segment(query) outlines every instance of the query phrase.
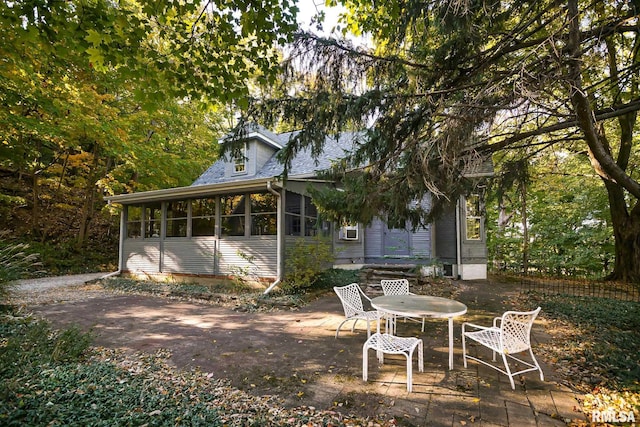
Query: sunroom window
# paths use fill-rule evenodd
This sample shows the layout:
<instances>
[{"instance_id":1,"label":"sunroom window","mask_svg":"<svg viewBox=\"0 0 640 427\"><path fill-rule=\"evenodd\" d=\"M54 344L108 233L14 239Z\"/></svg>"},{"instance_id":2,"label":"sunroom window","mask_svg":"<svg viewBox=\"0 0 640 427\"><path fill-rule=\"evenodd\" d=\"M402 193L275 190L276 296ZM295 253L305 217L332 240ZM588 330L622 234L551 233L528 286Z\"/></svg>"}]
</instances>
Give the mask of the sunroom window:
<instances>
[{"instance_id":1,"label":"sunroom window","mask_svg":"<svg viewBox=\"0 0 640 427\"><path fill-rule=\"evenodd\" d=\"M270 193L255 193L250 195L250 201L251 205L250 209L251 215L251 235L273 235L277 234L277 201L276 196Z\"/></svg>"},{"instance_id":2,"label":"sunroom window","mask_svg":"<svg viewBox=\"0 0 640 427\"><path fill-rule=\"evenodd\" d=\"M127 238L140 238L142 234L142 206L127 206Z\"/></svg>"},{"instance_id":3,"label":"sunroom window","mask_svg":"<svg viewBox=\"0 0 640 427\"><path fill-rule=\"evenodd\" d=\"M182 200L180 201L172 201L167 203L167 210L166 215L167 219L166 224L166 237L187 237L188 205L188 200Z\"/></svg>"},{"instance_id":4,"label":"sunroom window","mask_svg":"<svg viewBox=\"0 0 640 427\"><path fill-rule=\"evenodd\" d=\"M286 192L285 211L285 234L292 236L300 236L302 229L302 196L299 194L291 192Z\"/></svg>"},{"instance_id":5,"label":"sunroom window","mask_svg":"<svg viewBox=\"0 0 640 427\"><path fill-rule=\"evenodd\" d=\"M215 213L216 204L214 198L207 198L203 199L195 199L191 201L192 217L192 237L205 236L211 236L215 235Z\"/></svg>"},{"instance_id":6,"label":"sunroom window","mask_svg":"<svg viewBox=\"0 0 640 427\"><path fill-rule=\"evenodd\" d=\"M223 236L245 236L245 210L245 195L231 195L221 197L221 224L222 230L221 232Z\"/></svg>"},{"instance_id":7,"label":"sunroom window","mask_svg":"<svg viewBox=\"0 0 640 427\"><path fill-rule=\"evenodd\" d=\"M144 205L144 231L145 229L144 238L159 238L161 230L161 204L159 203L148 205Z\"/></svg>"},{"instance_id":8,"label":"sunroom window","mask_svg":"<svg viewBox=\"0 0 640 427\"><path fill-rule=\"evenodd\" d=\"M310 197L305 196L304 201L305 205L304 206L305 232L305 236L314 236L318 234L318 229L321 228L318 219L318 214L316 206L312 202Z\"/></svg>"}]
</instances>

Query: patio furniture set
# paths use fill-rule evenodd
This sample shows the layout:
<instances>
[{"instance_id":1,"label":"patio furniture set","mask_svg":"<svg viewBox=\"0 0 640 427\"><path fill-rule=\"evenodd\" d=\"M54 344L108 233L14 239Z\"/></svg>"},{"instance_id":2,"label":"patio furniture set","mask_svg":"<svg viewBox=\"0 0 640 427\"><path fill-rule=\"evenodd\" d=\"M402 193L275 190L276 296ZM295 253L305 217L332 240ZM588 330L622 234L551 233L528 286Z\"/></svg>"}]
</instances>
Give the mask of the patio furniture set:
<instances>
[{"instance_id":1,"label":"patio furniture set","mask_svg":"<svg viewBox=\"0 0 640 427\"><path fill-rule=\"evenodd\" d=\"M375 350L379 364L384 364L384 354L402 355L406 358L407 370L407 391L411 393L413 382L413 356L417 348L418 368L420 372L424 372L423 349L423 340L416 337L402 337L397 335L397 320L402 319L421 322L421 332L424 332L426 318L446 318L448 322L449 370L453 369L453 319L467 313L467 306L461 302L445 298L411 293L408 279L381 280L382 296L369 298L356 283L333 288L343 305L345 318L337 327L335 337L338 338L341 327L349 321L353 321L352 333L359 319L367 322L367 339L363 346L363 380L368 381L368 350ZM532 325L541 308L531 311L507 311L501 316L494 319L492 326L482 326L467 322L462 323L462 344L464 367L467 368L467 358L490 367L508 376L513 389L515 389L514 377L527 372L539 371L540 379L544 380L543 373L532 351L530 338ZM466 340L468 339L492 351L492 362L496 362L496 352L501 355L504 368L498 365L468 354ZM526 367L515 372L511 370L509 359ZM526 361L513 355L529 351L530 361ZM377 325L375 332L371 334L371 326L374 321ZM384 321L384 333L380 328Z\"/></svg>"}]
</instances>

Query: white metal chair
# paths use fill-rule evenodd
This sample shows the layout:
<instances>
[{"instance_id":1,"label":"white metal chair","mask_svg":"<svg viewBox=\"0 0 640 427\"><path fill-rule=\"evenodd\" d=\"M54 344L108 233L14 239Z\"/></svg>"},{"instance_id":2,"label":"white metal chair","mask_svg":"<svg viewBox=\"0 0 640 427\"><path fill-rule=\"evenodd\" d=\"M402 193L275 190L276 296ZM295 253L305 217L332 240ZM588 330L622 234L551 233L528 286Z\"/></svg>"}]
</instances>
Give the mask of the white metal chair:
<instances>
[{"instance_id":1,"label":"white metal chair","mask_svg":"<svg viewBox=\"0 0 640 427\"><path fill-rule=\"evenodd\" d=\"M381 279L381 285L384 295L411 295L414 294L410 292L409 281L406 279ZM424 332L425 322L424 318L416 319L418 318L405 317L405 319L409 319L415 321L422 322L422 332ZM395 317L393 320L393 331L395 334Z\"/></svg>"},{"instance_id":2,"label":"white metal chair","mask_svg":"<svg viewBox=\"0 0 640 427\"><path fill-rule=\"evenodd\" d=\"M467 359L471 359L488 366L508 376L513 390L515 387L513 377L518 375L536 370L540 372L540 379L544 381L544 375L532 351L530 338L532 325L542 307L539 307L535 310L526 312L508 311L501 316L494 319L492 327L481 326L466 322L462 326L462 340L464 367L467 368ZM504 370L497 366L475 357L468 355L466 349L466 337L492 350L493 354L492 361L496 362L496 352L501 354L505 368ZM508 358L512 359L528 368L516 372L512 372L508 363ZM532 362L525 361L513 355L529 350ZM473 328L469 332L468 328Z\"/></svg>"},{"instance_id":3,"label":"white metal chair","mask_svg":"<svg viewBox=\"0 0 640 427\"><path fill-rule=\"evenodd\" d=\"M368 381L368 350L372 349L376 350L378 360L380 364L384 364L384 354L401 354L405 356L407 365L406 369L407 383L407 391L412 392L412 364L413 354L416 348L418 349L418 364L419 372L424 372L423 349L423 340L413 337L400 337L386 333L380 333L380 322L378 322L378 331L369 337L363 346L363 380ZM383 317L382 312L379 317Z\"/></svg>"},{"instance_id":4,"label":"white metal chair","mask_svg":"<svg viewBox=\"0 0 640 427\"><path fill-rule=\"evenodd\" d=\"M353 319L352 333L358 320L365 320L367 323L367 336L370 337L370 322L378 320L378 315L376 310L366 310L364 306L364 301L367 301L370 305L370 300L363 292L357 283L352 283L342 287L333 287L334 290L340 299L342 303L345 315L345 319L337 328L335 338L338 338L339 332L343 324Z\"/></svg>"}]
</instances>

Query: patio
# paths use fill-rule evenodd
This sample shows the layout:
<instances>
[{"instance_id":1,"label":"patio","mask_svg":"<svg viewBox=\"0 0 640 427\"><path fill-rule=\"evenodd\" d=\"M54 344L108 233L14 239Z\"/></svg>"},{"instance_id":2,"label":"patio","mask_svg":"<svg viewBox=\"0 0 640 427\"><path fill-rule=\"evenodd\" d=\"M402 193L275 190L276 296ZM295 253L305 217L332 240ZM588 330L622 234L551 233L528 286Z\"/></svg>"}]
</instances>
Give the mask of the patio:
<instances>
[{"instance_id":1,"label":"patio","mask_svg":"<svg viewBox=\"0 0 640 427\"><path fill-rule=\"evenodd\" d=\"M529 374L512 390L507 377L474 362L466 369L462 366L460 328L462 320L484 323L514 304L517 288L507 285L481 281L459 284L455 298L468 306L469 312L455 321L454 370L448 370L448 337L446 319L429 319L423 335L417 322L398 323L398 335L423 337L425 347L425 373L414 372L412 393L406 393L405 358L388 356L382 368L370 357L368 382L362 382L362 345L366 339L365 323L361 321L353 334L345 327L338 339L334 338L336 326L343 320L342 307L336 295L328 295L299 310L261 313L243 313L216 306L147 296L97 293L94 298L36 306L33 310L59 325L78 324L96 334L96 344L133 351L153 352L160 349L170 349L170 362L180 369L197 368L214 376L230 378L232 385L255 395L272 394L281 397L285 406L306 406L365 417L396 418L399 425L455 426L464 425L508 426L557 426L588 421L581 410L579 396L558 383L552 367L539 357L546 379L542 383L536 373ZM536 321L532 335L535 341L550 339L544 332L545 319L543 314Z\"/></svg>"}]
</instances>

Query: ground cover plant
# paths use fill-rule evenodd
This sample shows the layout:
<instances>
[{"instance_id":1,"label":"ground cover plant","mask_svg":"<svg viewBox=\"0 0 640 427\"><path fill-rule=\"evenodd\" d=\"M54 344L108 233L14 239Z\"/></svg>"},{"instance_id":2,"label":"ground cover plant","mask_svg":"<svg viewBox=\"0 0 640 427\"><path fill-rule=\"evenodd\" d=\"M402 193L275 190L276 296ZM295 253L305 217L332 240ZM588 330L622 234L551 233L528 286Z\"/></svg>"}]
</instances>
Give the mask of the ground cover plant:
<instances>
[{"instance_id":1,"label":"ground cover plant","mask_svg":"<svg viewBox=\"0 0 640 427\"><path fill-rule=\"evenodd\" d=\"M305 407L284 410L277 396L255 397L229 386L227 380L213 379L213 375L199 370L178 371L165 363L170 355L165 350L152 354L127 354L118 351L90 346L91 336L74 329L55 331L46 323L6 307L0 318L0 425L9 426L38 425L95 426L129 425L134 426L172 426L176 425L209 426L328 425L339 426L366 425L364 420L349 417L330 411L317 411ZM378 426L392 425L376 420Z\"/></svg>"},{"instance_id":2,"label":"ground cover plant","mask_svg":"<svg viewBox=\"0 0 640 427\"><path fill-rule=\"evenodd\" d=\"M277 397L251 396L206 372L176 370L166 363L169 354L165 351L153 355L127 354L91 346L91 336L74 329L55 331L45 322L36 320L16 309L5 306L0 315L0 425L7 425L244 425L363 425L363 421L330 412L316 411L310 408L283 409ZM521 296L543 307L543 315L548 321L547 331L555 338L535 349L540 358L553 366L565 384L585 395L584 411L610 409L640 413L640 357L637 351L640 346L640 337L638 333L640 304L607 299L562 295L552 296L529 291ZM268 295L229 282L213 285L161 283L114 278L97 282L116 292L133 292L179 299L195 299L213 304L225 304L240 310L288 310L304 304L318 294L329 292L333 284L357 281L357 273L328 270L317 282L318 289L295 295L278 292ZM282 381L282 378L264 377L265 381ZM216 299L224 293L228 299ZM424 293L436 293L435 288ZM381 426L385 421L374 420Z\"/></svg>"},{"instance_id":3,"label":"ground cover plant","mask_svg":"<svg viewBox=\"0 0 640 427\"><path fill-rule=\"evenodd\" d=\"M332 292L332 287L344 285L358 281L358 271L335 269L328 269L318 274L312 286L304 288L296 288L288 287L284 290L278 288L268 294L264 294L264 288L255 288L238 281L221 281L209 284L199 283L160 282L119 277L104 279L99 282L104 288L119 292L147 294L173 298L195 300L222 305L241 311L265 311L299 307L327 292Z\"/></svg>"},{"instance_id":4,"label":"ground cover plant","mask_svg":"<svg viewBox=\"0 0 640 427\"><path fill-rule=\"evenodd\" d=\"M585 394L584 406L586 411L599 410L633 411L640 417L640 324L640 303L603 298L565 295L545 295L535 292L529 292L526 296L542 307L545 316L554 320L554 326L549 331L554 338L550 342L541 344L541 354L547 362L552 363L566 385Z\"/></svg>"}]
</instances>

